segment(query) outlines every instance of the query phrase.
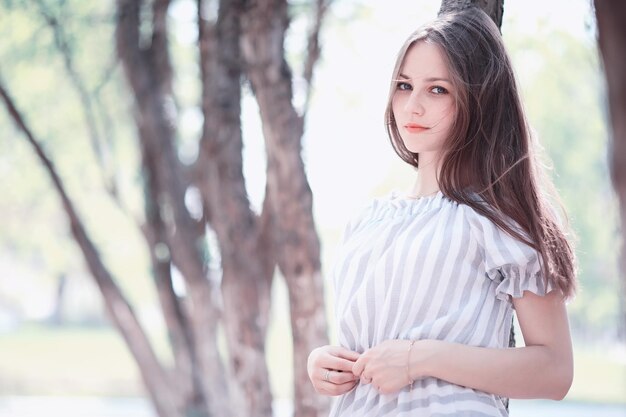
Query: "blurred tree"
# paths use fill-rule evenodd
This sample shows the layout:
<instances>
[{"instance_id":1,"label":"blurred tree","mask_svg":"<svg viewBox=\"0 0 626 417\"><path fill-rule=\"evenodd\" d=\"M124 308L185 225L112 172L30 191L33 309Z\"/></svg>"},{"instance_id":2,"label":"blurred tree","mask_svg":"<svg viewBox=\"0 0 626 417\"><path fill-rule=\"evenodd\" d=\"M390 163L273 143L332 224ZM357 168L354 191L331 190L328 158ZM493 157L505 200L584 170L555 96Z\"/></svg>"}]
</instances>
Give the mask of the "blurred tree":
<instances>
[{"instance_id":1,"label":"blurred tree","mask_svg":"<svg viewBox=\"0 0 626 417\"><path fill-rule=\"evenodd\" d=\"M572 228L575 232L575 244L579 267L578 275L580 289L574 302L568 306L573 334L580 340L591 342L615 340L619 307L615 296L618 286L616 264L616 216L615 203L609 180L607 156L607 129L603 120L603 106L604 92L595 44L589 40L581 39L561 31L549 31L542 24L524 39L509 40L516 69L524 65L529 69L521 80L522 89L529 119L548 158L545 162L566 208Z\"/></svg>"},{"instance_id":2,"label":"blurred tree","mask_svg":"<svg viewBox=\"0 0 626 417\"><path fill-rule=\"evenodd\" d=\"M504 8L504 0L442 0L439 14L455 10L461 10L471 6L477 7L481 9L490 16L498 28L501 28Z\"/></svg>"},{"instance_id":3,"label":"blurred tree","mask_svg":"<svg viewBox=\"0 0 626 417\"><path fill-rule=\"evenodd\" d=\"M626 28L623 24L626 18L626 2L615 0L606 0L602 1L594 0L598 31L598 43L603 59L606 78L612 130L612 140L611 167L614 186L620 202L620 214L623 243L626 237L626 118ZM620 260L621 278L620 283L621 293L619 298L621 315L620 319L622 340L626 342L626 245L622 243Z\"/></svg>"},{"instance_id":4,"label":"blurred tree","mask_svg":"<svg viewBox=\"0 0 626 417\"><path fill-rule=\"evenodd\" d=\"M298 113L293 102L292 73L286 59L283 44L289 20L286 0L247 2L237 0L197 1L197 52L200 62L203 126L196 163L184 167L178 157L174 69L169 48L168 13L170 0L141 1L119 0L116 7L117 23L115 32L117 52L134 100L134 117L141 156L144 185L144 216L140 226L149 249L153 274L174 357L173 369L168 369L157 357L146 333L89 234L62 179L8 91L6 82L0 84L0 93L13 120L28 139L51 178L63 204L74 237L103 296L110 317L123 336L137 364L159 416L272 416L272 399L265 356L271 284L276 265L285 278L289 291L294 353L295 414L301 417L326 414L328 401L315 394L306 374L306 358L311 349L327 342L320 268L319 240L313 223L311 194L300 153L302 137L314 67L320 55L318 36L328 4L322 0L310 3L312 11L303 75L305 102ZM247 196L242 169L241 92L245 79L250 85L259 105L267 153L267 183L262 213L254 214ZM124 207L105 162L106 152L93 116L95 104L73 63L70 43L64 35L62 15L56 15L44 1L34 1L52 31L72 85L80 97L88 130L111 197ZM220 356L217 343L219 323L224 326L229 354ZM208 249L206 231L213 230L219 243L219 257ZM197 193L203 210L198 218L193 217L188 197ZM174 270L183 277L185 290L175 289ZM209 269L209 257L222 260L220 270Z\"/></svg>"},{"instance_id":5,"label":"blurred tree","mask_svg":"<svg viewBox=\"0 0 626 417\"><path fill-rule=\"evenodd\" d=\"M573 325L578 332L589 336L590 341L602 335L613 341L614 333L603 335L606 331L600 323L609 321L618 324L618 335L623 341L626 336L626 279L622 278L618 283L621 295L618 299L619 306L614 305L611 295L615 288L613 265L605 261L615 243L610 227L598 231L595 213L606 216L607 224L611 224L611 198L603 182L603 157L600 153L604 151L603 143L585 140L589 137L603 137L603 128L594 122L599 118L590 118L588 110L594 111L598 101L595 92L599 90L592 67L595 61L590 50L577 45L561 33L550 37L550 42L540 42L535 37L530 48L536 54L539 50L548 61L539 68L535 90L542 90L535 106L528 106L531 111L540 110L536 117L550 149L550 159L554 161L561 176L554 179L561 190L567 189L562 178L574 178L578 172L585 172L574 192L566 192L564 197L570 207L582 246L577 252L582 269L579 275L585 291L574 307ZM611 68L606 68L614 136L614 149L612 163L612 172L616 188L621 195L622 207L622 225L626 220L626 150L621 149L626 141L626 124L622 116L626 113L626 57L623 46L626 41L626 32L619 23L626 17L626 8L622 1L596 2L596 12L599 29L599 43L606 63L607 59L611 61ZM441 11L461 9L472 4L483 8L501 28L503 9L503 2L487 0L442 0ZM622 247L621 270L626 272L626 246ZM558 91L568 94L551 94L545 89L559 85ZM562 110L572 103L577 103L578 107L565 114ZM585 187L588 199L582 203L580 197L581 187ZM530 56L523 64L537 64L536 57ZM590 95L578 86L591 83ZM572 147L571 138L581 138L579 146ZM580 111L582 118L571 117L571 113ZM566 148L570 148L566 154L557 151ZM570 56L570 60L563 60L564 55ZM603 37L602 23L606 33ZM602 3L600 12L597 3ZM616 310L619 317L615 320ZM558 53L552 50L556 46ZM579 69L572 72L572 67Z\"/></svg>"}]
</instances>

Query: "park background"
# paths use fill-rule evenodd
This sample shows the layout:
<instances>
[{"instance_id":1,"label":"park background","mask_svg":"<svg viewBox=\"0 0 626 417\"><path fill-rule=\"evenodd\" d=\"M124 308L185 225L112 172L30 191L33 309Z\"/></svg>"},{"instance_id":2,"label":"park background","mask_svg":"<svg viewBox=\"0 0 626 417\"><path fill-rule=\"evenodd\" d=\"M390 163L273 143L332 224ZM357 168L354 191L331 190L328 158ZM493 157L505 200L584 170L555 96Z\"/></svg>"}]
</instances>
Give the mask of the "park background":
<instances>
[{"instance_id":1,"label":"park background","mask_svg":"<svg viewBox=\"0 0 626 417\"><path fill-rule=\"evenodd\" d=\"M618 257L620 241L616 199L609 180L607 157L609 152L605 87L598 56L593 12L589 0L538 1L506 0L502 32L514 64L531 125L544 148L545 159L577 237L580 291L568 307L575 352L575 382L564 402L584 408L588 404L608 404L607 412L626 412L626 343L619 339L620 313ZM47 415L71 415L83 398L133 399L144 395L136 366L119 335L109 324L99 294L68 231L67 221L46 175L32 151L3 109L0 113L0 349L0 412L45 409ZM140 207L138 161L129 118L130 101L119 101L119 89L126 88L114 59L114 18L112 2L44 1L5 1L0 3L0 58L2 74L35 130L40 134L112 269L134 279L120 282L163 356L168 356L165 332L150 279L147 257L136 233L104 193L99 170L80 115L80 101L72 90L53 42L53 35L37 11L40 3L52 8L64 21L73 41L75 64L91 88L102 88L102 101L113 116L109 128L124 199L130 207ZM437 15L440 1L375 1L335 0L322 30L322 58L316 70L303 144L303 156L314 199L314 214L322 245L322 259L331 341L333 336L332 288L328 279L334 252L346 222L370 199L397 190L406 191L412 183L414 173L397 158L388 142L382 120L391 69L399 46L416 27ZM194 160L202 115L197 108L193 46L196 41L194 1L175 0L169 12L173 33L172 54L178 70L175 82L181 103L179 156L183 162ZM274 399L285 402L292 396L291 339L286 287L279 278L274 283L267 356ZM263 199L265 155L260 121L253 97L243 98L244 172L251 201L259 209ZM293 1L294 18L286 46L294 66L298 66L307 18ZM98 86L103 74L110 72L112 80ZM514 410L518 402L512 401L512 417L523 417ZM518 328L518 346L523 342Z\"/></svg>"}]
</instances>

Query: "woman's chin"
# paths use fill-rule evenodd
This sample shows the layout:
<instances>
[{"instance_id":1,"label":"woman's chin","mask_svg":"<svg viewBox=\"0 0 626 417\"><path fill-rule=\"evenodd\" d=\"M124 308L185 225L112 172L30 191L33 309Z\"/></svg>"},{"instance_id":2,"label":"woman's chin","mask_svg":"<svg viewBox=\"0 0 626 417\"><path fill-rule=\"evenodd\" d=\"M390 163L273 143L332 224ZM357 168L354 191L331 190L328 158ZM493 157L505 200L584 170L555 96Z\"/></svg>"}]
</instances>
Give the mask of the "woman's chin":
<instances>
[{"instance_id":1,"label":"woman's chin","mask_svg":"<svg viewBox=\"0 0 626 417\"><path fill-rule=\"evenodd\" d=\"M423 147L425 146L420 146L420 144L410 143L404 142L404 145L407 150L412 153L417 154L424 152L425 152L429 151Z\"/></svg>"}]
</instances>

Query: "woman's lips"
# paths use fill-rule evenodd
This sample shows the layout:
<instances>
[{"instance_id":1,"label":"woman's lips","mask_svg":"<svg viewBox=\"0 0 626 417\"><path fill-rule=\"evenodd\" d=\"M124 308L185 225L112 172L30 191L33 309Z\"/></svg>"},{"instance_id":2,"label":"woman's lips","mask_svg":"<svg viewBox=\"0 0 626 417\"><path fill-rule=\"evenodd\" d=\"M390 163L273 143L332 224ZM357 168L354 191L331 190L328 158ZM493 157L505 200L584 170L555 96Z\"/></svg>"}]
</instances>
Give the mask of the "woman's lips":
<instances>
[{"instance_id":1,"label":"woman's lips","mask_svg":"<svg viewBox=\"0 0 626 417\"><path fill-rule=\"evenodd\" d=\"M404 125L404 127L408 132L413 133L420 133L430 128L428 128L418 124L412 123L408 123Z\"/></svg>"}]
</instances>

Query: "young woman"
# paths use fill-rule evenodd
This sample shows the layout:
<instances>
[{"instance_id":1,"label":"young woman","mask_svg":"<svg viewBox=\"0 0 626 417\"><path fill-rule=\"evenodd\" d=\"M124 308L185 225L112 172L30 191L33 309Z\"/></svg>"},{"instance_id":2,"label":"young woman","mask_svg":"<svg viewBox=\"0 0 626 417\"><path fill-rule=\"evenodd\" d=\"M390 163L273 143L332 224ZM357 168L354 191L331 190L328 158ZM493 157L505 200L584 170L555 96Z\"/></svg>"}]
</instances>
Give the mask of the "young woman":
<instances>
[{"instance_id":1,"label":"young woman","mask_svg":"<svg viewBox=\"0 0 626 417\"><path fill-rule=\"evenodd\" d=\"M340 397L333 404L331 416L508 416L508 398L535 398L562 399L571 387L573 362L565 300L575 294L574 256L563 229L542 193L547 183L542 181L510 62L497 27L485 13L473 7L463 12L445 15L414 33L401 48L394 71L385 119L391 142L399 156L418 170L411 195L394 195L376 200L348 225L334 271L338 338L340 345L318 347L309 356L308 371L318 393ZM526 347L509 348L510 329L515 309Z\"/></svg>"}]
</instances>

